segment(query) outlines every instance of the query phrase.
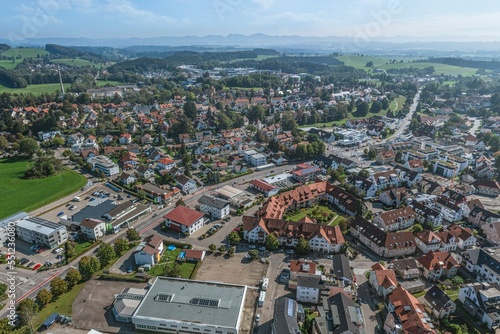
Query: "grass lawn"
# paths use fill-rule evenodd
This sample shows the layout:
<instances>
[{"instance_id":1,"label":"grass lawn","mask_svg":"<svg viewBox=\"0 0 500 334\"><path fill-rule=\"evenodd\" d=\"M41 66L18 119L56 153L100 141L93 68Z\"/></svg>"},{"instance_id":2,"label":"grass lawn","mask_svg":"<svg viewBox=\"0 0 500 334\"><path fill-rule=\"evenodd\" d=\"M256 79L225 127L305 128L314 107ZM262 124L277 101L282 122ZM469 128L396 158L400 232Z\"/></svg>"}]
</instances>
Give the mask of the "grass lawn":
<instances>
[{"instance_id":1,"label":"grass lawn","mask_svg":"<svg viewBox=\"0 0 500 334\"><path fill-rule=\"evenodd\" d=\"M389 108L391 110L394 112L396 112L402 109L406 100L406 97L402 96L399 96L396 98L390 103Z\"/></svg>"},{"instance_id":2,"label":"grass lawn","mask_svg":"<svg viewBox=\"0 0 500 334\"><path fill-rule=\"evenodd\" d=\"M76 67L88 66L99 65L88 60L78 58L74 59L67 58L63 58L61 59L56 59L52 60L52 62L66 65L71 66L78 66Z\"/></svg>"},{"instance_id":3,"label":"grass lawn","mask_svg":"<svg viewBox=\"0 0 500 334\"><path fill-rule=\"evenodd\" d=\"M458 299L459 291L461 290L457 289L453 290L454 289L446 289L445 292L453 301L456 301Z\"/></svg>"},{"instance_id":4,"label":"grass lawn","mask_svg":"<svg viewBox=\"0 0 500 334\"><path fill-rule=\"evenodd\" d=\"M12 69L13 69L22 61L18 59L15 59L13 63L12 60L0 60L0 67L2 67L9 70Z\"/></svg>"},{"instance_id":5,"label":"grass lawn","mask_svg":"<svg viewBox=\"0 0 500 334\"><path fill-rule=\"evenodd\" d=\"M148 271L148 274L152 276L158 276L165 275L165 270L167 266L171 266L180 254L182 250L181 248L177 248L170 252L167 248L164 252L161 259L160 258L159 264L156 265ZM181 270L181 278L189 278L195 267L195 263L186 262L184 263L179 263Z\"/></svg>"},{"instance_id":6,"label":"grass lawn","mask_svg":"<svg viewBox=\"0 0 500 334\"><path fill-rule=\"evenodd\" d=\"M8 92L9 93L22 93L26 94L31 93L37 95L43 93L52 93L56 91L60 91L60 83L52 83L50 84L39 84L29 85L25 88L11 88L0 85L0 93ZM65 90L69 89L70 84L64 84Z\"/></svg>"},{"instance_id":7,"label":"grass lawn","mask_svg":"<svg viewBox=\"0 0 500 334\"><path fill-rule=\"evenodd\" d=\"M323 205L315 205L315 206L308 208L304 209L300 209L300 212L294 215L290 216L287 217L286 220L293 221L297 222L307 216L310 218L320 217L324 215L328 216L328 215L332 214L336 215L336 212L331 209L327 206Z\"/></svg>"},{"instance_id":8,"label":"grass lawn","mask_svg":"<svg viewBox=\"0 0 500 334\"><path fill-rule=\"evenodd\" d=\"M336 226L340 224L340 222L345 220L348 219L340 215L338 215L338 216L333 219L333 221L328 225L332 226Z\"/></svg>"},{"instance_id":9,"label":"grass lawn","mask_svg":"<svg viewBox=\"0 0 500 334\"><path fill-rule=\"evenodd\" d=\"M43 48L12 48L2 53L2 55L11 57L12 56L16 57L20 55L21 57L26 58L32 58L37 57L37 55L43 56L44 55L48 54L48 52Z\"/></svg>"},{"instance_id":10,"label":"grass lawn","mask_svg":"<svg viewBox=\"0 0 500 334\"><path fill-rule=\"evenodd\" d=\"M455 66L444 64L428 62L402 62L404 63L386 64L379 67L385 69L394 69L409 68L411 67L421 69L431 66L435 67L435 74L438 75L442 74L456 76L460 74L463 76L471 76L477 73L477 69L473 68Z\"/></svg>"},{"instance_id":11,"label":"grass lawn","mask_svg":"<svg viewBox=\"0 0 500 334\"><path fill-rule=\"evenodd\" d=\"M362 55L349 54L344 55L336 57L347 66L351 66L356 68L365 70L370 71L371 69L366 67L366 64L371 61L375 69L387 64L390 61L394 59L397 61L401 61L406 62L415 60L420 58L412 57L387 57Z\"/></svg>"},{"instance_id":12,"label":"grass lawn","mask_svg":"<svg viewBox=\"0 0 500 334\"><path fill-rule=\"evenodd\" d=\"M411 294L416 298L417 298L421 297L425 295L426 291L425 290L420 292L415 293Z\"/></svg>"},{"instance_id":13,"label":"grass lawn","mask_svg":"<svg viewBox=\"0 0 500 334\"><path fill-rule=\"evenodd\" d=\"M4 218L21 211L29 212L40 207L48 204L56 200L72 193L84 186L87 181L85 177L74 171L68 169L56 175L41 179L32 179L28 180L22 179L24 172L30 167L30 162L25 160L17 159L2 159L0 162L0 203L2 203L0 211L0 219Z\"/></svg>"},{"instance_id":14,"label":"grass lawn","mask_svg":"<svg viewBox=\"0 0 500 334\"><path fill-rule=\"evenodd\" d=\"M59 297L56 301L52 302L40 311L34 319L33 324L33 328L36 330L46 319L50 315L55 312L67 316L72 314L72 304L85 284L86 283L81 283L74 286L71 290L64 294Z\"/></svg>"}]
</instances>

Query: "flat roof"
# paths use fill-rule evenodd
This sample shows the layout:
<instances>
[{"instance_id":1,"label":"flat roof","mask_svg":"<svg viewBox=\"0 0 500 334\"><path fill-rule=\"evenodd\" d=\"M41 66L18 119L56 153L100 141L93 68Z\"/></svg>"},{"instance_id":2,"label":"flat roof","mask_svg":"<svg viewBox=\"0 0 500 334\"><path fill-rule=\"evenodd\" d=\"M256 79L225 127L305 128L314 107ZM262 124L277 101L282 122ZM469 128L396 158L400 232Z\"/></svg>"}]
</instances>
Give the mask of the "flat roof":
<instances>
[{"instance_id":1,"label":"flat roof","mask_svg":"<svg viewBox=\"0 0 500 334\"><path fill-rule=\"evenodd\" d=\"M150 210L150 209L147 205L137 204L134 208L118 219L112 222L112 226L118 226L129 220L134 218L139 215L143 214L145 212Z\"/></svg>"},{"instance_id":2,"label":"flat roof","mask_svg":"<svg viewBox=\"0 0 500 334\"><path fill-rule=\"evenodd\" d=\"M216 193L226 198L228 198L230 199L238 196L242 194L244 192L243 191L233 187L229 185L227 185L219 189L215 190Z\"/></svg>"},{"instance_id":3,"label":"flat roof","mask_svg":"<svg viewBox=\"0 0 500 334\"><path fill-rule=\"evenodd\" d=\"M268 183L271 184L284 181L289 179L291 176L291 174L287 173L284 173L280 174L265 178L262 179L263 181Z\"/></svg>"},{"instance_id":4,"label":"flat roof","mask_svg":"<svg viewBox=\"0 0 500 334\"><path fill-rule=\"evenodd\" d=\"M60 224L52 222L36 217L30 217L32 218L23 219L15 224L18 226L25 229L46 235L49 235L55 231L62 228L66 229L65 225Z\"/></svg>"},{"instance_id":5,"label":"flat roof","mask_svg":"<svg viewBox=\"0 0 500 334\"><path fill-rule=\"evenodd\" d=\"M241 315L246 294L246 286L221 283L219 282L206 282L164 277L157 277L139 306L133 316L133 323L135 318L175 320L190 323L200 323L209 325L235 328Z\"/></svg>"},{"instance_id":6,"label":"flat roof","mask_svg":"<svg viewBox=\"0 0 500 334\"><path fill-rule=\"evenodd\" d=\"M82 221L87 218L101 219L102 216L106 213L117 207L112 200L107 200L95 206L88 206L73 214L72 217L72 221L80 223Z\"/></svg>"},{"instance_id":7,"label":"flat roof","mask_svg":"<svg viewBox=\"0 0 500 334\"><path fill-rule=\"evenodd\" d=\"M2 220L0 220L0 228L6 226L11 222L15 222L29 217L29 216L30 215L25 212L20 212L6 218Z\"/></svg>"}]
</instances>

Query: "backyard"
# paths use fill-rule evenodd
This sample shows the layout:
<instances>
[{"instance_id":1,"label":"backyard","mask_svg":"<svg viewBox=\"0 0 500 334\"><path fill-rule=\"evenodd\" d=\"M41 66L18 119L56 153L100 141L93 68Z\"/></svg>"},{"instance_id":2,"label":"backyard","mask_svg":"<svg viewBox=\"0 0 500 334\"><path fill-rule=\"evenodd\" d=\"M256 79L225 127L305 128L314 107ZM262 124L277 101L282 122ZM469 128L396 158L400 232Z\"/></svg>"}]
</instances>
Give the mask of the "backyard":
<instances>
[{"instance_id":1,"label":"backyard","mask_svg":"<svg viewBox=\"0 0 500 334\"><path fill-rule=\"evenodd\" d=\"M86 178L78 173L68 169L59 174L44 178L38 179L23 179L24 173L30 166L30 162L22 159L2 159L0 162L0 183L2 186L0 189L0 203L2 203L2 208L0 211L0 219L4 218L21 211L28 212L50 203L58 199L68 195L78 190L86 184Z\"/></svg>"},{"instance_id":2,"label":"backyard","mask_svg":"<svg viewBox=\"0 0 500 334\"><path fill-rule=\"evenodd\" d=\"M175 262L177 258L183 250L183 249L177 247L173 250L165 249L161 258L157 265L156 265L149 270L148 274L152 276L158 276L165 275L166 268L172 266ZM190 278L191 275L197 263L184 262L179 264L180 269L182 278Z\"/></svg>"},{"instance_id":3,"label":"backyard","mask_svg":"<svg viewBox=\"0 0 500 334\"><path fill-rule=\"evenodd\" d=\"M319 222L327 224L332 226L339 225L341 221L345 219L344 217L340 215L336 212L326 205L318 204L312 207L300 209L294 211L287 215L285 219L291 221L297 222L307 216L312 219L315 219Z\"/></svg>"}]
</instances>

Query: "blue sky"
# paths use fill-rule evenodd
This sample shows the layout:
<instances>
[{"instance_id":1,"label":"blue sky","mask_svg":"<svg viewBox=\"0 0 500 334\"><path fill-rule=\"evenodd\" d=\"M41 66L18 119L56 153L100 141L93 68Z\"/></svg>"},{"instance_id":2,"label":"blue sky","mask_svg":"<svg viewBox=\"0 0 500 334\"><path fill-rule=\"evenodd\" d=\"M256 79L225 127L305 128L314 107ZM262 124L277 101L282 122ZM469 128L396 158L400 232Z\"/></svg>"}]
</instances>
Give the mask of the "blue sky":
<instances>
[{"instance_id":1,"label":"blue sky","mask_svg":"<svg viewBox=\"0 0 500 334\"><path fill-rule=\"evenodd\" d=\"M224 35L235 33L244 34L263 33L271 35L334 36L358 37L364 34L370 37L401 36L412 36L418 39L428 38L441 40L445 37L462 36L468 40L500 40L500 0L483 0L479 1L461 0L408 1L402 0L121 0L0 0L2 11L0 18L0 38L25 37L30 38L61 37L114 38L197 35L202 36L211 34Z\"/></svg>"}]
</instances>

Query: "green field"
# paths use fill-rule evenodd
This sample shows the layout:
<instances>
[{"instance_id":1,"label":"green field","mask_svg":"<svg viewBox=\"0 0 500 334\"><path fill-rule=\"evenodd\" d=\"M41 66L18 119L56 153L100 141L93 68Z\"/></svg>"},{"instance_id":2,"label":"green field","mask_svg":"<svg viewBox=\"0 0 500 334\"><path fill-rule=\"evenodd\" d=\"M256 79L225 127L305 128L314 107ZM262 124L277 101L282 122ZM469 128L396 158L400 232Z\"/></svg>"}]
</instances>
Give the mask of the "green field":
<instances>
[{"instance_id":1,"label":"green field","mask_svg":"<svg viewBox=\"0 0 500 334\"><path fill-rule=\"evenodd\" d=\"M9 93L20 93L27 94L31 93L36 95L43 93L52 93L56 91L60 92L60 83L52 83L50 84L41 84L29 85L25 88L11 88L0 85L0 93L8 92ZM65 90L69 89L70 84L64 84Z\"/></svg>"},{"instance_id":2,"label":"green field","mask_svg":"<svg viewBox=\"0 0 500 334\"><path fill-rule=\"evenodd\" d=\"M9 70L12 69L13 69L23 60L15 59L15 60L13 63L12 60L0 60L0 67L2 67Z\"/></svg>"},{"instance_id":3,"label":"green field","mask_svg":"<svg viewBox=\"0 0 500 334\"><path fill-rule=\"evenodd\" d=\"M97 83L97 87L102 87L108 85L112 86L123 85L123 83L118 81L113 81L97 80L96 85Z\"/></svg>"},{"instance_id":4,"label":"green field","mask_svg":"<svg viewBox=\"0 0 500 334\"><path fill-rule=\"evenodd\" d=\"M6 51L2 53L2 55L12 57L10 56L18 57L16 56L20 56L23 58L34 58L38 56L38 55L42 56L48 54L48 53L45 49L41 48L14 48Z\"/></svg>"},{"instance_id":5,"label":"green field","mask_svg":"<svg viewBox=\"0 0 500 334\"><path fill-rule=\"evenodd\" d=\"M73 66L81 67L84 66L93 66L98 64L92 62L88 60L78 58L74 59L68 58L64 58L62 59L53 59L52 62L66 65Z\"/></svg>"},{"instance_id":6,"label":"green field","mask_svg":"<svg viewBox=\"0 0 500 334\"><path fill-rule=\"evenodd\" d=\"M76 172L70 170L66 170L60 174L41 179L32 179L28 180L22 179L25 171L29 168L30 164L28 161L19 159L2 159L0 162L0 219L4 218L21 211L29 212L65 196L69 195L82 187L86 184L86 178Z\"/></svg>"},{"instance_id":7,"label":"green field","mask_svg":"<svg viewBox=\"0 0 500 334\"><path fill-rule=\"evenodd\" d=\"M158 264L151 268L148 272L149 275L154 276L161 276L165 275L166 267L168 266L172 266L179 255L183 249L179 248L174 249L176 250L171 251L167 249L164 252ZM183 263L179 263L180 268L181 272L181 277L184 278L189 279L196 265L195 263L185 262Z\"/></svg>"},{"instance_id":8,"label":"green field","mask_svg":"<svg viewBox=\"0 0 500 334\"><path fill-rule=\"evenodd\" d=\"M393 60L406 62L415 60L421 58L413 57L392 57L372 56L349 54L344 55L336 57L347 66L351 66L360 69L370 70L366 66L367 63L371 61L376 69L377 68L387 64L389 61Z\"/></svg>"},{"instance_id":9,"label":"green field","mask_svg":"<svg viewBox=\"0 0 500 334\"><path fill-rule=\"evenodd\" d=\"M471 76L477 73L477 69L473 68L461 67L443 64L438 63L426 62L405 62L403 63L387 64L379 66L380 68L385 69L392 69L411 68L409 67L415 68L422 69L426 67L433 66L435 70L434 74L438 75L442 74L455 76L459 75L466 76Z\"/></svg>"}]
</instances>

